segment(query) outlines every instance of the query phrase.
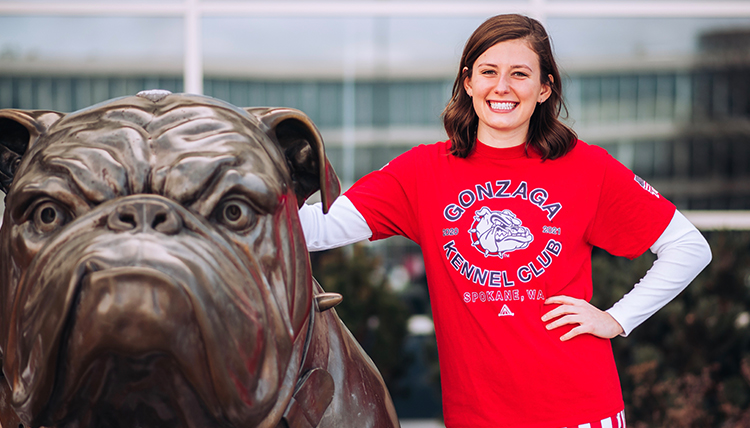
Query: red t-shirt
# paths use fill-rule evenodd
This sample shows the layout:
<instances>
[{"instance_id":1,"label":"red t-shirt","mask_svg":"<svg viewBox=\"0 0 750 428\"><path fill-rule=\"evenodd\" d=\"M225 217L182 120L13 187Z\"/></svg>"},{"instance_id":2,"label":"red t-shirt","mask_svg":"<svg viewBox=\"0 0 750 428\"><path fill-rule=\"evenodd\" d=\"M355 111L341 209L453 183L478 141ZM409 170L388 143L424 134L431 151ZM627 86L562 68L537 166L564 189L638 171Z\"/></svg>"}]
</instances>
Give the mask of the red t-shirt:
<instances>
[{"instance_id":1,"label":"red t-shirt","mask_svg":"<svg viewBox=\"0 0 750 428\"><path fill-rule=\"evenodd\" d=\"M622 393L609 341L586 334L563 343L559 339L571 326L547 331L540 317L554 307L543 303L549 297L560 294L588 300L592 297L591 246L598 246L613 254L633 258L645 252L663 232L674 214L674 206L602 149L579 141L567 156L544 161L530 149L528 156L522 146L500 150L481 144L464 160L449 154L450 141L416 147L356 183L346 194L366 220L376 240L395 235L406 236L420 245L424 256L436 331L441 372L444 416L447 427L500 427L547 428L577 424L609 417L623 408Z\"/></svg>"}]
</instances>

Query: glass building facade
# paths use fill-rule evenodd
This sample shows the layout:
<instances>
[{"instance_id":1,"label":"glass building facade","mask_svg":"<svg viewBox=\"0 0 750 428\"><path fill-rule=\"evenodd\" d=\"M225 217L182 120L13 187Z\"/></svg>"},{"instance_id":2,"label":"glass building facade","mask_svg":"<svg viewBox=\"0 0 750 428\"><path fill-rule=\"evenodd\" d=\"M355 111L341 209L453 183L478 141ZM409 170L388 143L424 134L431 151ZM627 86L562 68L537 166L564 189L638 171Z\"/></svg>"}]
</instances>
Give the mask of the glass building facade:
<instances>
[{"instance_id":1,"label":"glass building facade","mask_svg":"<svg viewBox=\"0 0 750 428\"><path fill-rule=\"evenodd\" d=\"M667 70L641 70L568 73L564 87L569 123L584 141L602 146L683 209L750 210L750 67L746 64L706 64ZM452 79L402 80L374 80L347 82L326 80L286 81L217 78L207 77L204 82L204 93L239 106L282 106L298 108L308 114L322 131L332 164L346 185L383 165L399 154L418 144L428 144L446 138L441 123L440 114L450 94ZM0 73L0 108L47 109L68 112L80 109L110 98L134 94L143 89L159 88L177 92L184 91L181 76L71 76L7 74ZM347 111L344 107L348 91L352 92L353 104Z\"/></svg>"}]
</instances>

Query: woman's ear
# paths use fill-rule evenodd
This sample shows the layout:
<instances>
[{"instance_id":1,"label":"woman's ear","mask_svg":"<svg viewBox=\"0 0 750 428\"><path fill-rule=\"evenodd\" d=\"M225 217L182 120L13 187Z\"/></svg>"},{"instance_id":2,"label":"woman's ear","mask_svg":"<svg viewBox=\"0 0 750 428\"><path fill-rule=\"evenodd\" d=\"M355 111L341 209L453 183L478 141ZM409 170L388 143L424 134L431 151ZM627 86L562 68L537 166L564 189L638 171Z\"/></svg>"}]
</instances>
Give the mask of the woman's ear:
<instances>
[{"instance_id":1,"label":"woman's ear","mask_svg":"<svg viewBox=\"0 0 750 428\"><path fill-rule=\"evenodd\" d=\"M551 96L552 92L552 85L554 84L554 80L553 76L549 73L547 82L542 84L542 90L541 90L538 102L540 104L544 102Z\"/></svg>"},{"instance_id":2,"label":"woman's ear","mask_svg":"<svg viewBox=\"0 0 750 428\"><path fill-rule=\"evenodd\" d=\"M464 88L468 96L471 97L473 96L472 93L473 92L471 86L470 78L467 74L468 68L464 67L462 71L462 75L467 75L464 77L463 84Z\"/></svg>"}]
</instances>

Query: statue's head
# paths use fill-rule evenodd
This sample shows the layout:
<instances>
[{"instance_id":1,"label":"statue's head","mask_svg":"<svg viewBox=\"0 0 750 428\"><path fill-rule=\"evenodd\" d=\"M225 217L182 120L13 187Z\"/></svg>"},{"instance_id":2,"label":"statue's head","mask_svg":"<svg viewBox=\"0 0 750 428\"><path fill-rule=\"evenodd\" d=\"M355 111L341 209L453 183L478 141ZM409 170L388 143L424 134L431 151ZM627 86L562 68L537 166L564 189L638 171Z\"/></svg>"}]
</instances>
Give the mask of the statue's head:
<instances>
[{"instance_id":1,"label":"statue's head","mask_svg":"<svg viewBox=\"0 0 750 428\"><path fill-rule=\"evenodd\" d=\"M4 220L0 234L0 355L4 372L0 409L16 412L22 422L34 425L64 425L73 419L97 426L113 425L112 418L133 418L132 425L275 427L292 394L313 304L313 288L308 255L297 215L298 206L319 189L325 208L339 195L339 182L325 157L319 133L307 116L293 109L241 109L212 98L148 90L136 96L114 99L68 115L49 111L0 110L0 185L7 194Z\"/></svg>"}]
</instances>

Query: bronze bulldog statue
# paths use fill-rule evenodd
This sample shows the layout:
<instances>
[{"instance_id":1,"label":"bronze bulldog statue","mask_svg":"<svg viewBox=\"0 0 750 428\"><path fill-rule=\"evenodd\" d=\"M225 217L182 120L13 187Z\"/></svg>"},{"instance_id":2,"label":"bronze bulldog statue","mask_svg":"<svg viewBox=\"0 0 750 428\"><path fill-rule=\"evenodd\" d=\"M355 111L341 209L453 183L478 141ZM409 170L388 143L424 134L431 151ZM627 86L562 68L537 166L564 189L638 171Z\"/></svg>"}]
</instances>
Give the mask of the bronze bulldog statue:
<instances>
[{"instance_id":1,"label":"bronze bulldog statue","mask_svg":"<svg viewBox=\"0 0 750 428\"><path fill-rule=\"evenodd\" d=\"M399 426L390 396L374 365L331 309L341 296L327 294L314 282L297 211L304 200L319 189L325 208L339 195L339 183L326 158L320 134L307 116L293 109L239 108L215 99L156 90L108 101L71 114L48 111L0 110L0 185L7 194L4 220L0 234L0 354L3 376L0 380L0 425L4 427L123 427L354 428Z\"/></svg>"}]
</instances>

